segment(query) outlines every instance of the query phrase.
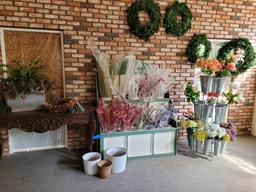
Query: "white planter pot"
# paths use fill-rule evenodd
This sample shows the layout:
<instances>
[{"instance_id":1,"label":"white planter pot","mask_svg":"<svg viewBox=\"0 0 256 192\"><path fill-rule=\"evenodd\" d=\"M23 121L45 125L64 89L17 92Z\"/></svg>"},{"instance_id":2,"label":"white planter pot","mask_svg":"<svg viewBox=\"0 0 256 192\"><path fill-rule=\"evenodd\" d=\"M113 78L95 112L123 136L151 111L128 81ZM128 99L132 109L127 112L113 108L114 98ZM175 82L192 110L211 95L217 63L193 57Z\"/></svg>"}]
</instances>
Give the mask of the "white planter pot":
<instances>
[{"instance_id":1,"label":"white planter pot","mask_svg":"<svg viewBox=\"0 0 256 192\"><path fill-rule=\"evenodd\" d=\"M40 109L45 102L45 95L44 93L42 94L29 94L24 97L26 98L21 98L21 96L18 96L14 99L6 98L6 102L9 107L11 107L12 111L13 112L30 111L36 110Z\"/></svg>"},{"instance_id":2,"label":"white planter pot","mask_svg":"<svg viewBox=\"0 0 256 192\"><path fill-rule=\"evenodd\" d=\"M84 172L88 175L93 175L97 174L98 170L97 163L101 161L101 154L96 152L90 152L88 153L87 153L82 157L84 166Z\"/></svg>"},{"instance_id":3,"label":"white planter pot","mask_svg":"<svg viewBox=\"0 0 256 192\"><path fill-rule=\"evenodd\" d=\"M225 152L227 144L227 142L226 141L222 141L221 144L220 153L221 155Z\"/></svg>"},{"instance_id":4,"label":"white planter pot","mask_svg":"<svg viewBox=\"0 0 256 192\"><path fill-rule=\"evenodd\" d=\"M127 153L125 149L120 147L114 147L106 150L106 158L112 162L112 173L120 173L124 171L125 171L126 167L127 155Z\"/></svg>"},{"instance_id":5,"label":"white planter pot","mask_svg":"<svg viewBox=\"0 0 256 192\"><path fill-rule=\"evenodd\" d=\"M221 145L221 141L214 141L214 155L219 156L220 154Z\"/></svg>"}]
</instances>

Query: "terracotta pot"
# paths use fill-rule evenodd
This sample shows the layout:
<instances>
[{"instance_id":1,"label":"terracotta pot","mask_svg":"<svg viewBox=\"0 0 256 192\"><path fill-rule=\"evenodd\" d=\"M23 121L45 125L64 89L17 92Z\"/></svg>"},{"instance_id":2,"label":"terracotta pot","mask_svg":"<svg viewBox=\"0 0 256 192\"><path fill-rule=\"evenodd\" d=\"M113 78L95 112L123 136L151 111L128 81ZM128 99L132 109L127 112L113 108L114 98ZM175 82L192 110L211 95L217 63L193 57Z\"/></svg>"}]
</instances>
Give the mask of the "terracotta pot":
<instances>
[{"instance_id":1,"label":"terracotta pot","mask_svg":"<svg viewBox=\"0 0 256 192\"><path fill-rule=\"evenodd\" d=\"M107 178L111 175L112 163L111 161L107 160L103 160L99 162L98 161L97 167L98 165L98 176L103 179Z\"/></svg>"}]
</instances>

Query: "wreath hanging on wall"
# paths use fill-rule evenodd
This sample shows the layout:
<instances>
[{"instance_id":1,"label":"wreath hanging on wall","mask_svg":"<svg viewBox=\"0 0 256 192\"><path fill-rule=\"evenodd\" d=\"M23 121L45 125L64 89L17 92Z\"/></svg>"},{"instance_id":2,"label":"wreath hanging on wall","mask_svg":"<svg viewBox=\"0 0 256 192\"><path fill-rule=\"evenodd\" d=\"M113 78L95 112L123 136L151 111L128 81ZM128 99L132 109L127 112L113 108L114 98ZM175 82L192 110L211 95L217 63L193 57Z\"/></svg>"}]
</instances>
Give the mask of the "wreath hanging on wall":
<instances>
[{"instance_id":1,"label":"wreath hanging on wall","mask_svg":"<svg viewBox=\"0 0 256 192\"><path fill-rule=\"evenodd\" d=\"M197 59L202 58L208 59L210 53L212 49L212 46L210 41L208 40L206 35L204 34L194 34L190 42L187 47L186 51L186 55L188 58L188 60L194 63Z\"/></svg>"},{"instance_id":2,"label":"wreath hanging on wall","mask_svg":"<svg viewBox=\"0 0 256 192\"><path fill-rule=\"evenodd\" d=\"M242 73L254 65L255 57L255 53L252 45L248 39L246 38L236 38L238 39L234 39L226 43L222 46L218 52L217 59L221 61L223 61L227 60L229 55L230 55L231 51L236 49L239 48L243 50L244 50L244 56L243 61L240 61L236 64L237 70L236 74Z\"/></svg>"},{"instance_id":3,"label":"wreath hanging on wall","mask_svg":"<svg viewBox=\"0 0 256 192\"><path fill-rule=\"evenodd\" d=\"M164 25L166 29L166 32L169 33L175 34L176 36L180 36L187 32L191 27L192 18L192 14L188 6L184 3L180 3L177 1L175 1L173 5L169 8L167 10L166 16L164 21ZM181 21L178 20L179 15L181 17Z\"/></svg>"},{"instance_id":4,"label":"wreath hanging on wall","mask_svg":"<svg viewBox=\"0 0 256 192\"><path fill-rule=\"evenodd\" d=\"M161 18L161 13L159 5L152 0L137 0L127 9L128 14L127 18L128 18L129 31L141 39L143 39L147 41L153 34L159 31L160 24ZM149 16L151 24L144 24L146 25L141 24L139 17L139 12L141 11L145 11Z\"/></svg>"}]
</instances>

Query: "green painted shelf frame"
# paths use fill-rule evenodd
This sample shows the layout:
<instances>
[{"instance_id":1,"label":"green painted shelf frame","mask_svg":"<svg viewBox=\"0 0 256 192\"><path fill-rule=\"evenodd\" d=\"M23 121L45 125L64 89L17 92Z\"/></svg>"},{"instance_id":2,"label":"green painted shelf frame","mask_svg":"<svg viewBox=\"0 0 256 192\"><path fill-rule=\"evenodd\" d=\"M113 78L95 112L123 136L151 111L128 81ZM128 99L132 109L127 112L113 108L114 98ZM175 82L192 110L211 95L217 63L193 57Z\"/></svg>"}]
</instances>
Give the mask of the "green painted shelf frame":
<instances>
[{"instance_id":1,"label":"green painted shelf frame","mask_svg":"<svg viewBox=\"0 0 256 192\"><path fill-rule=\"evenodd\" d=\"M177 149L176 145L177 141L177 128L170 127L166 127L164 128L160 128L149 130L143 130L127 131L121 132L105 133L101 133L100 146L100 151L103 156L104 154L104 138L115 137L121 136L125 136L126 137L125 141L126 141L125 147L127 150L128 144L128 137L130 136L148 134L152 134L154 137L154 134L161 133L165 133L172 132L174 133L173 144L173 151L168 153L157 154L153 154L154 144L155 143L153 142L151 147L152 153L152 155L148 155L132 157L128 157L128 159L138 159L148 157L155 157L168 156L172 156L176 155ZM154 142L154 138L153 140Z\"/></svg>"}]
</instances>

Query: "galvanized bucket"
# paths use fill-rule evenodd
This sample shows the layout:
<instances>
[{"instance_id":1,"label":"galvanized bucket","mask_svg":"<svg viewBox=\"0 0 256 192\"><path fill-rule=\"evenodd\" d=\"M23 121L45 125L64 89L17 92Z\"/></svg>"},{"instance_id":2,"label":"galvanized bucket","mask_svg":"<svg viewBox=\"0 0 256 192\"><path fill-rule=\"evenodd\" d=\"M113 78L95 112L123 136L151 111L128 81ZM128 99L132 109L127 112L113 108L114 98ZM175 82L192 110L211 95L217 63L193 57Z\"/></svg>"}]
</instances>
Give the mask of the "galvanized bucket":
<instances>
[{"instance_id":1,"label":"galvanized bucket","mask_svg":"<svg viewBox=\"0 0 256 192\"><path fill-rule=\"evenodd\" d=\"M204 106L203 113L201 118L204 122L208 122L208 120L211 116L212 118L213 110L213 105L204 104Z\"/></svg>"},{"instance_id":2,"label":"galvanized bucket","mask_svg":"<svg viewBox=\"0 0 256 192\"><path fill-rule=\"evenodd\" d=\"M225 79L225 77L216 77L212 79L212 87L211 92L215 93L220 95L223 91L224 87Z\"/></svg>"},{"instance_id":3,"label":"galvanized bucket","mask_svg":"<svg viewBox=\"0 0 256 192\"><path fill-rule=\"evenodd\" d=\"M212 77L210 76L200 76L201 89L202 93L206 95L206 93L207 95L209 91L210 93L212 82Z\"/></svg>"},{"instance_id":4,"label":"galvanized bucket","mask_svg":"<svg viewBox=\"0 0 256 192\"><path fill-rule=\"evenodd\" d=\"M194 109L195 119L202 119L204 108L205 103L202 101L198 101L198 102L194 104Z\"/></svg>"},{"instance_id":5,"label":"galvanized bucket","mask_svg":"<svg viewBox=\"0 0 256 192\"><path fill-rule=\"evenodd\" d=\"M227 109L227 105L216 105L215 108L215 122L216 124L223 123L225 119Z\"/></svg>"}]
</instances>

